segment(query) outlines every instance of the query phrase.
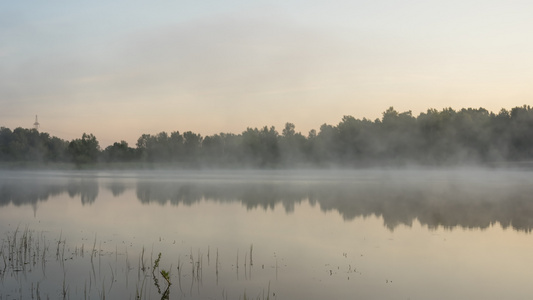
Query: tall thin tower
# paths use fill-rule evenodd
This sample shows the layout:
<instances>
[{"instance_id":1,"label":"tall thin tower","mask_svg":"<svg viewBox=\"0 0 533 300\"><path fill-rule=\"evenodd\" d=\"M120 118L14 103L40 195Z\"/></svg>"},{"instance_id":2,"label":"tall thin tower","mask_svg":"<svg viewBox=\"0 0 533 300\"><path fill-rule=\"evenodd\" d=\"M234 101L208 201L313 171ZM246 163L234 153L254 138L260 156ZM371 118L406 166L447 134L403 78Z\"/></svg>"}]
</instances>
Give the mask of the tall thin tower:
<instances>
[{"instance_id":1,"label":"tall thin tower","mask_svg":"<svg viewBox=\"0 0 533 300\"><path fill-rule=\"evenodd\" d=\"M40 124L38 121L38 118L36 114L35 119L35 123L32 125L34 125L34 129L39 130Z\"/></svg>"}]
</instances>

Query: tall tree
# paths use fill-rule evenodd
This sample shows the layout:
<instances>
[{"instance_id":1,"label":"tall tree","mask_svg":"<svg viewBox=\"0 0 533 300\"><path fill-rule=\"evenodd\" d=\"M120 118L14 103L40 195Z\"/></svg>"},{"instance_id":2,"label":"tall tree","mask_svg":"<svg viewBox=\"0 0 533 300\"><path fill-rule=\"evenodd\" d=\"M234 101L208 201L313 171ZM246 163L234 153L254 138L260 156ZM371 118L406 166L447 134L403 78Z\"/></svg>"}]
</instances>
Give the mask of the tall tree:
<instances>
[{"instance_id":1,"label":"tall tree","mask_svg":"<svg viewBox=\"0 0 533 300\"><path fill-rule=\"evenodd\" d=\"M73 162L77 165L88 164L97 162L99 157L100 152L100 148L99 143L96 138L93 134L89 134L83 133L82 138L73 140L69 143L68 152Z\"/></svg>"}]
</instances>

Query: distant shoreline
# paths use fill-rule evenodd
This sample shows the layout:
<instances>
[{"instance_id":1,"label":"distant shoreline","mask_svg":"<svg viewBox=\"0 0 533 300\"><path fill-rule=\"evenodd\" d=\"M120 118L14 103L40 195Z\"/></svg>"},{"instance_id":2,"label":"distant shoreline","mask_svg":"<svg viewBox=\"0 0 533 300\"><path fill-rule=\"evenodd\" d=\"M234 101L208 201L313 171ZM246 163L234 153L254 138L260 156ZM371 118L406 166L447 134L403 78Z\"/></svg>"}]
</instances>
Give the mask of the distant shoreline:
<instances>
[{"instance_id":1,"label":"distant shoreline","mask_svg":"<svg viewBox=\"0 0 533 300\"><path fill-rule=\"evenodd\" d=\"M280 133L274 127L248 128L240 134L224 133L205 136L190 131L150 134L142 134L133 148L122 140L102 149L96 135L84 133L80 139L66 141L34 129L17 128L13 130L4 127L0 127L0 160L2 168L48 168L71 169L67 164L72 164L74 169L242 169L340 168L345 169L404 167L414 166L427 167L480 166L512 168L531 168L533 159L533 107L524 105L510 110L503 109L496 114L485 109L462 109L458 111L448 108L441 111L430 109L416 117L409 111L399 113L392 106L383 113L383 118L372 121L365 118L359 120L346 114L337 125L323 124L318 131L312 130L306 135L296 131L294 124L287 122Z\"/></svg>"}]
</instances>

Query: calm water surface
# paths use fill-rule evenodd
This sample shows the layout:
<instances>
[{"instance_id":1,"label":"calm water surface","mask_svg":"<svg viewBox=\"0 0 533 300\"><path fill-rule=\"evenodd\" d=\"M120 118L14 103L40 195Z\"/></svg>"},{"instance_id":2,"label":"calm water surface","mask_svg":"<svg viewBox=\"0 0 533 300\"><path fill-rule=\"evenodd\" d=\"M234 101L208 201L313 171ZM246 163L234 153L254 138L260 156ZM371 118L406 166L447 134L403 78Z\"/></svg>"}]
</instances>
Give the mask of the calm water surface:
<instances>
[{"instance_id":1,"label":"calm water surface","mask_svg":"<svg viewBox=\"0 0 533 300\"><path fill-rule=\"evenodd\" d=\"M528 171L464 170L368 170L364 171L302 171L58 172L0 172L0 299L205 299L452 299L530 299L533 294L533 236L533 175ZM169 271L170 287L160 271Z\"/></svg>"}]
</instances>

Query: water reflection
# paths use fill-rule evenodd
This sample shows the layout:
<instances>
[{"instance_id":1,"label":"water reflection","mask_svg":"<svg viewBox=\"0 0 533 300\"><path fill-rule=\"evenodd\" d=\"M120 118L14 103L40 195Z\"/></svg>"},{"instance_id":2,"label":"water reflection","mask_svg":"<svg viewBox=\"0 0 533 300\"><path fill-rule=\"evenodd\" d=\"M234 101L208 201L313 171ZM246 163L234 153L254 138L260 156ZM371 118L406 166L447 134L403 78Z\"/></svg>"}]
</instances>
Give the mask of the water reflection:
<instances>
[{"instance_id":1,"label":"water reflection","mask_svg":"<svg viewBox=\"0 0 533 300\"><path fill-rule=\"evenodd\" d=\"M243 179L221 180L192 180L182 178L162 181L154 178L136 178L134 185L125 184L123 179L117 178L98 179L92 177L42 179L38 176L20 179L0 178L0 206L34 204L66 192L72 198L79 198L84 205L93 203L98 197L100 185L110 190L113 196L120 197L128 189L134 186L138 200L145 205L153 203L190 206L201 201L228 202L239 202L249 209L261 208L268 211L281 203L287 213L294 212L295 205L307 200L313 205L318 205L323 212L336 211L346 220L374 215L383 218L385 226L391 230L402 224L410 227L415 220L430 228L445 227L479 228L484 229L496 223L501 223L502 227L529 232L533 229L533 186L523 180L504 180L499 177L490 177L484 178L464 176L433 177L428 179L424 174L414 177L381 175L377 178L353 178L345 180L326 180L316 179L308 180L247 180Z\"/></svg>"},{"instance_id":2,"label":"water reflection","mask_svg":"<svg viewBox=\"0 0 533 300\"><path fill-rule=\"evenodd\" d=\"M485 229L498 222L505 228L511 227L517 230L530 232L533 227L533 205L532 200L533 186L508 186L504 189L498 185L479 186L451 184L447 183L439 186L432 186L413 184L406 182L381 182L375 183L362 182L343 183L319 182L292 184L288 183L252 183L236 182L214 183L176 183L138 182L137 187L137 196L142 203L151 203L179 205L190 205L202 200L225 202L239 201L249 209L259 208L272 209L278 204L282 205L288 214L294 210L295 205L307 200L313 205L318 205L323 212L336 211L346 220L373 215L384 218L384 225L391 230L402 224L409 226L416 220L430 228L444 227L451 228L458 226L465 228L478 228Z\"/></svg>"},{"instance_id":3,"label":"water reflection","mask_svg":"<svg viewBox=\"0 0 533 300\"><path fill-rule=\"evenodd\" d=\"M109 183L108 183L106 187L111 191L114 197L117 197L124 193L126 190L126 185L121 182L114 181Z\"/></svg>"},{"instance_id":4,"label":"water reflection","mask_svg":"<svg viewBox=\"0 0 533 300\"><path fill-rule=\"evenodd\" d=\"M45 183L38 180L31 180L23 183L16 181L2 181L0 184L0 206L5 206L11 204L18 206L22 205L35 204L40 201L46 201L49 197L59 195L65 192L68 186L64 184Z\"/></svg>"},{"instance_id":5,"label":"water reflection","mask_svg":"<svg viewBox=\"0 0 533 300\"><path fill-rule=\"evenodd\" d=\"M95 180L83 179L78 181L70 180L67 186L67 190L70 197L73 198L79 196L83 205L87 204L91 204L95 201L98 196L99 188L98 182Z\"/></svg>"},{"instance_id":6,"label":"water reflection","mask_svg":"<svg viewBox=\"0 0 533 300\"><path fill-rule=\"evenodd\" d=\"M56 196L66 193L72 198L80 198L82 204L92 204L97 199L99 192L99 182L95 179L82 178L77 180L71 179L44 179L37 177L31 177L22 179L0 179L0 206L5 206L12 204L16 206L27 205L34 205L41 201L45 201Z\"/></svg>"}]
</instances>

